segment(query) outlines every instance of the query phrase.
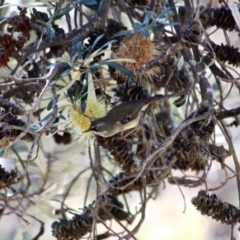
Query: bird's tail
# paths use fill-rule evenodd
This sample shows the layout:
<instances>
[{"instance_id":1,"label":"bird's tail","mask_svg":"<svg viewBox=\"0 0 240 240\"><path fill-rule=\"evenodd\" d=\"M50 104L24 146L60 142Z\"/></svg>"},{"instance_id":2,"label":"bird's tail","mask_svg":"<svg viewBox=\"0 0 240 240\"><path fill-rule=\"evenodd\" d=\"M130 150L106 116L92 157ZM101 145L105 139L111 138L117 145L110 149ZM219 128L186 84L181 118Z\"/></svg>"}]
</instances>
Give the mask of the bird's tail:
<instances>
[{"instance_id":1,"label":"bird's tail","mask_svg":"<svg viewBox=\"0 0 240 240\"><path fill-rule=\"evenodd\" d=\"M147 105L155 102L162 101L163 101L170 98L175 97L182 95L182 93L174 93L172 94L166 95L158 94L147 99L146 103Z\"/></svg>"}]
</instances>

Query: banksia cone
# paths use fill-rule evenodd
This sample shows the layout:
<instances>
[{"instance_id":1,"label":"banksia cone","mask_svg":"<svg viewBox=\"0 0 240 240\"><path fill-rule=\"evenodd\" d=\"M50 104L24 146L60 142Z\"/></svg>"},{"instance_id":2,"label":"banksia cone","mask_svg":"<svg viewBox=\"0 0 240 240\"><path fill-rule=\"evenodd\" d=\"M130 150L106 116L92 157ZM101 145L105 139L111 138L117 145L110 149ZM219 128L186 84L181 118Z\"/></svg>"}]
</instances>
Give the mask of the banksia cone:
<instances>
[{"instance_id":1,"label":"banksia cone","mask_svg":"<svg viewBox=\"0 0 240 240\"><path fill-rule=\"evenodd\" d=\"M204 120L202 120L192 123L191 126L198 135L203 139L204 139L208 141L211 135L214 133L215 125L213 121L210 121L209 124L205 118ZM199 115L199 114L200 113L196 114Z\"/></svg>"},{"instance_id":2,"label":"banksia cone","mask_svg":"<svg viewBox=\"0 0 240 240\"><path fill-rule=\"evenodd\" d=\"M76 214L71 220L61 219L60 222L55 221L52 225L52 235L58 239L63 240L71 240L75 239L80 238L92 230L92 226L95 213L93 213L95 202L94 202L84 209L82 215ZM98 219L104 221L112 219L112 215L119 221L125 220L129 223L133 222L133 217L128 213L122 210L124 205L116 198L108 194L107 195L103 195L99 203L98 210Z\"/></svg>"},{"instance_id":3,"label":"banksia cone","mask_svg":"<svg viewBox=\"0 0 240 240\"><path fill-rule=\"evenodd\" d=\"M149 185L153 186L154 185L160 185L158 184L160 183L155 181L157 180L155 176L154 171L149 171L146 176L146 178L143 178L141 177L134 181L135 177L129 176L126 174L122 172L121 172L114 177L108 181L108 193L112 194L113 196L117 196L119 195L128 193L134 191L140 191L145 187ZM126 185L130 184L129 185L129 186Z\"/></svg>"},{"instance_id":4,"label":"banksia cone","mask_svg":"<svg viewBox=\"0 0 240 240\"><path fill-rule=\"evenodd\" d=\"M193 123L182 130L173 143L173 146L177 160L174 166L182 170L192 169L197 171L204 170L209 163L209 161L215 158L211 153L209 146L209 140L214 131L215 125L213 121L211 121L208 124L206 119L204 119ZM197 112L194 112L187 117L190 118L193 116L198 116L204 113L206 109L200 107Z\"/></svg>"},{"instance_id":5,"label":"banksia cone","mask_svg":"<svg viewBox=\"0 0 240 240\"><path fill-rule=\"evenodd\" d=\"M147 91L140 85L132 81L129 80L124 83L118 85L116 89L113 89L114 93L115 91L115 96L119 97L119 101L128 101L145 99L149 97L150 97Z\"/></svg>"},{"instance_id":6,"label":"banksia cone","mask_svg":"<svg viewBox=\"0 0 240 240\"><path fill-rule=\"evenodd\" d=\"M209 144L209 150L213 158L217 160L218 162L223 163L225 159L229 156L230 156L230 152L226 150L223 146L217 146L213 144Z\"/></svg>"},{"instance_id":7,"label":"banksia cone","mask_svg":"<svg viewBox=\"0 0 240 240\"><path fill-rule=\"evenodd\" d=\"M109 189L108 188L108 193L113 194L111 195L117 196L121 194L125 194L135 190L140 191L145 186L143 180L140 178L127 187L125 189L124 187L134 180L134 177L128 176L125 173L121 172L120 173L108 181Z\"/></svg>"},{"instance_id":8,"label":"banksia cone","mask_svg":"<svg viewBox=\"0 0 240 240\"><path fill-rule=\"evenodd\" d=\"M20 119L16 119L18 118L10 113L6 113L8 114L4 114L0 119L1 126L0 127L0 146L5 147L19 135L19 134L23 131L14 129L14 126L19 127L25 127L25 123ZM27 134L21 139L28 141L32 141L33 139L32 135L28 134Z\"/></svg>"},{"instance_id":9,"label":"banksia cone","mask_svg":"<svg viewBox=\"0 0 240 240\"><path fill-rule=\"evenodd\" d=\"M204 215L210 216L217 221L219 221L219 220L223 223L230 225L234 225L240 222L240 210L234 206L226 202L222 202L220 198L216 195L211 193L210 197L204 190L202 190L198 192L198 196L194 198L192 198L192 202L197 208L197 210L201 211L201 214Z\"/></svg>"},{"instance_id":10,"label":"banksia cone","mask_svg":"<svg viewBox=\"0 0 240 240\"><path fill-rule=\"evenodd\" d=\"M100 205L98 211L98 217L105 221L110 219L112 218L111 214L112 215L119 221L121 221L125 220L129 223L131 223L133 219L129 212L127 212L123 211L123 204L115 197L109 194L107 194L102 196L102 200L100 203ZM95 202L88 207L92 208L94 206Z\"/></svg>"},{"instance_id":11,"label":"banksia cone","mask_svg":"<svg viewBox=\"0 0 240 240\"><path fill-rule=\"evenodd\" d=\"M81 238L83 236L87 233L91 231L93 222L93 220L92 216L80 215L76 214L72 219L72 220L67 221L69 220L64 219L60 220L60 222L55 221L52 225L52 235L58 239L61 240L73 240L77 238Z\"/></svg>"},{"instance_id":12,"label":"banksia cone","mask_svg":"<svg viewBox=\"0 0 240 240\"><path fill-rule=\"evenodd\" d=\"M138 33L132 34L134 35L124 37L121 42L117 50L112 53L112 58L114 59L121 58L125 58L132 59L136 61L135 63L129 62L121 62L121 65L134 72L144 64L155 58L159 54L154 43L147 38ZM146 82L152 82L152 78L159 73L159 67L154 67L153 69L147 70L137 77L137 81L141 83ZM117 70L112 72L112 77L118 81L119 84L127 80L127 76L121 72Z\"/></svg>"},{"instance_id":13,"label":"banksia cone","mask_svg":"<svg viewBox=\"0 0 240 240\"><path fill-rule=\"evenodd\" d=\"M161 75L153 78L154 85L158 88L164 87L167 91L170 91L174 93L178 93L179 91L183 91L187 86L189 82L189 81L185 73L184 69L179 70L175 68L175 64L172 60L172 62L165 64L164 63L161 67Z\"/></svg>"},{"instance_id":14,"label":"banksia cone","mask_svg":"<svg viewBox=\"0 0 240 240\"><path fill-rule=\"evenodd\" d=\"M209 161L215 159L221 163L231 154L222 146L218 146L209 143L209 140L214 131L215 125L213 121L210 121L210 123L206 123L206 119L204 119L193 123L180 132L180 133L176 138L173 144L173 146L177 160L174 167L184 170L190 169L198 171L200 170L204 170L206 166L210 163ZM201 114L201 111L195 114L197 115ZM196 113L192 113L192 115Z\"/></svg>"},{"instance_id":15,"label":"banksia cone","mask_svg":"<svg viewBox=\"0 0 240 240\"><path fill-rule=\"evenodd\" d=\"M208 165L208 161L211 160L211 155L209 150L208 143L206 140L201 138L195 131L193 127L189 126L180 132L180 133L176 138L173 144L173 146L177 160L175 163L174 168L177 168L182 170L186 170L190 169L198 171L203 170L204 170L207 165Z\"/></svg>"},{"instance_id":16,"label":"banksia cone","mask_svg":"<svg viewBox=\"0 0 240 240\"><path fill-rule=\"evenodd\" d=\"M228 64L233 64L231 65L239 67L240 65L240 55L239 48L234 48L232 45L231 47L227 45L221 44L221 46L216 44L213 42L211 42L211 45L215 53L217 58L221 61L224 62L228 62Z\"/></svg>"},{"instance_id":17,"label":"banksia cone","mask_svg":"<svg viewBox=\"0 0 240 240\"><path fill-rule=\"evenodd\" d=\"M216 7L214 8L207 8L201 12L200 17L201 20L204 27L206 28L212 26L216 26L217 28L221 28L225 30L231 31L234 29L235 25L236 24L233 16L231 11L228 7L224 6L221 6L221 8Z\"/></svg>"},{"instance_id":18,"label":"banksia cone","mask_svg":"<svg viewBox=\"0 0 240 240\"><path fill-rule=\"evenodd\" d=\"M20 127L25 126L25 123L20 119L16 119L18 118L10 113L7 113L5 114L1 117L1 121L9 124L10 125L18 126Z\"/></svg>"},{"instance_id":19,"label":"banksia cone","mask_svg":"<svg viewBox=\"0 0 240 240\"><path fill-rule=\"evenodd\" d=\"M12 172L8 172L4 170L6 169L1 167L3 166L0 165L0 189L6 187L11 187L12 184L16 184L18 182L17 175L16 171L12 170L10 171Z\"/></svg>"},{"instance_id":20,"label":"banksia cone","mask_svg":"<svg viewBox=\"0 0 240 240\"><path fill-rule=\"evenodd\" d=\"M96 136L96 140L98 141L99 145L108 150L113 157L115 162L125 171L123 172L130 173L135 172L138 168L136 163L134 161L134 155L132 152L132 147L128 142L127 140L119 138L119 136L115 136L107 138L99 137L101 136Z\"/></svg>"},{"instance_id":21,"label":"banksia cone","mask_svg":"<svg viewBox=\"0 0 240 240\"><path fill-rule=\"evenodd\" d=\"M113 19L108 19L107 21L107 25L105 29L104 28L105 32L106 37L107 35L108 40L111 40L109 39L114 38L114 35L119 32L124 30L128 30L127 29L122 23L118 22Z\"/></svg>"}]
</instances>

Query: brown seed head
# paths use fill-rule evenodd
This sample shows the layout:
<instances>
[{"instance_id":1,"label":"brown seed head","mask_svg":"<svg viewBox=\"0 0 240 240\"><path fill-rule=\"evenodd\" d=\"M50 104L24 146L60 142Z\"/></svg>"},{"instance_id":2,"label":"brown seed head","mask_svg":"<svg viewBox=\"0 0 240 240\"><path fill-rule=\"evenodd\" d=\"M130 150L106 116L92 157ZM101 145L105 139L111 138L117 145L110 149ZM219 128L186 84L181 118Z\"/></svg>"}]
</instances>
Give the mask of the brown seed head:
<instances>
[{"instance_id":1,"label":"brown seed head","mask_svg":"<svg viewBox=\"0 0 240 240\"><path fill-rule=\"evenodd\" d=\"M144 64L150 61L155 58L158 52L154 43L152 42L147 38L138 33L135 34L130 36L124 37L120 44L119 48L114 52L113 51L112 57L113 59L120 58L124 58L133 59L137 62L134 63L130 62L121 62L121 65L125 67L134 72ZM159 69L160 68L156 67L144 72L140 74L142 75L137 77L139 78L137 79L144 79L145 81L149 81L151 82L152 77L156 75L156 74ZM112 76L116 79L120 78L124 80L128 79L127 78L122 72L116 70Z\"/></svg>"}]
</instances>

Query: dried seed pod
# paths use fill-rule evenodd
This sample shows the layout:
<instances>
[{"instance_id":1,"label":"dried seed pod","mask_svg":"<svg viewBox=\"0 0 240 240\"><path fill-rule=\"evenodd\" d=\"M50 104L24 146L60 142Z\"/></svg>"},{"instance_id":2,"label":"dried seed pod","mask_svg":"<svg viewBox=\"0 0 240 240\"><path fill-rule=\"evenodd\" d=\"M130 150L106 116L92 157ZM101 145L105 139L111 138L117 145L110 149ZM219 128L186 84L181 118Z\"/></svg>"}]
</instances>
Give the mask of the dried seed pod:
<instances>
[{"instance_id":1,"label":"dried seed pod","mask_svg":"<svg viewBox=\"0 0 240 240\"><path fill-rule=\"evenodd\" d=\"M52 226L52 235L58 239L65 240L72 240L78 238L80 238L92 230L93 219L95 216L94 208L95 206L95 201L87 207L85 207L82 214L75 214L71 220L61 219L58 223L57 221L53 222ZM116 197L109 195L111 194L102 195L98 205L97 213L99 221L98 222L104 221L112 219L112 215L119 221L125 220L129 223L133 222L133 218L130 213L123 211L123 205Z\"/></svg>"},{"instance_id":2,"label":"dried seed pod","mask_svg":"<svg viewBox=\"0 0 240 240\"><path fill-rule=\"evenodd\" d=\"M116 33L121 32L119 31L127 30L127 26L126 28L121 22L118 22L113 19L108 19L107 21L107 25L105 29L104 30L106 36L109 40L113 38Z\"/></svg>"},{"instance_id":3,"label":"dried seed pod","mask_svg":"<svg viewBox=\"0 0 240 240\"><path fill-rule=\"evenodd\" d=\"M215 125L213 121L207 124L206 119L204 119L193 123L185 128L180 133L176 138L173 144L173 146L177 160L174 167L184 170L190 169L198 171L203 170L213 158L209 149L209 139L212 134L214 130ZM196 112L194 112L187 117L189 118L200 115L205 111L201 108Z\"/></svg>"},{"instance_id":4,"label":"dried seed pod","mask_svg":"<svg viewBox=\"0 0 240 240\"><path fill-rule=\"evenodd\" d=\"M0 165L0 189L6 187L10 187L12 185L17 183L18 182L17 175L16 171L12 170L10 171L12 172L8 172L4 170L6 169L1 167L3 166Z\"/></svg>"},{"instance_id":5,"label":"dried seed pod","mask_svg":"<svg viewBox=\"0 0 240 240\"><path fill-rule=\"evenodd\" d=\"M191 126L198 135L203 139L207 141L208 141L210 137L214 132L215 127L215 123L212 120L208 123L206 119L205 119L203 120L202 120L192 123ZM196 115L200 115L199 113Z\"/></svg>"},{"instance_id":6,"label":"dried seed pod","mask_svg":"<svg viewBox=\"0 0 240 240\"><path fill-rule=\"evenodd\" d=\"M80 238L92 230L93 218L92 216L75 214L73 218L71 220L61 219L60 222L55 221L51 226L52 230L52 235L58 239L61 240L73 240L77 238Z\"/></svg>"},{"instance_id":7,"label":"dried seed pod","mask_svg":"<svg viewBox=\"0 0 240 240\"><path fill-rule=\"evenodd\" d=\"M232 45L231 47L227 45L221 44L221 46L216 44L213 42L211 42L211 45L215 53L217 58L221 61L224 62L228 62L228 64L232 64L234 66L239 67L240 65L240 55L239 48L234 48Z\"/></svg>"},{"instance_id":8,"label":"dried seed pod","mask_svg":"<svg viewBox=\"0 0 240 240\"><path fill-rule=\"evenodd\" d=\"M140 85L130 80L129 80L122 84L119 84L116 88L112 90L115 92L115 96L116 96L120 98L119 101L128 101L137 100L146 99L149 97L150 97L147 91Z\"/></svg>"},{"instance_id":9,"label":"dried seed pod","mask_svg":"<svg viewBox=\"0 0 240 240\"><path fill-rule=\"evenodd\" d=\"M223 163L225 159L229 156L230 156L230 152L226 150L223 146L217 146L213 144L209 144L209 150L211 154L218 162Z\"/></svg>"},{"instance_id":10,"label":"dried seed pod","mask_svg":"<svg viewBox=\"0 0 240 240\"><path fill-rule=\"evenodd\" d=\"M212 26L216 26L217 28L221 28L225 30L232 31L234 28L236 23L233 16L231 11L228 7L224 6L221 6L221 8L216 7L212 8L205 8L205 9L202 7L203 10L201 11L200 18L204 27L206 28Z\"/></svg>"},{"instance_id":11,"label":"dried seed pod","mask_svg":"<svg viewBox=\"0 0 240 240\"><path fill-rule=\"evenodd\" d=\"M22 131L20 130L14 129L14 126L19 127L25 127L25 123L20 119L16 119L18 118L10 113L7 113L0 117L0 146L5 147L19 135ZM33 140L33 136L32 135L27 133L22 139L27 141L31 141Z\"/></svg>"},{"instance_id":12,"label":"dried seed pod","mask_svg":"<svg viewBox=\"0 0 240 240\"><path fill-rule=\"evenodd\" d=\"M168 63L161 66L161 75L153 78L154 85L158 88L162 88L160 87L167 88L165 89L174 93L178 93L179 91L183 91L187 86L189 82L189 81L185 73L184 69L178 70L174 64L173 60L171 63Z\"/></svg>"},{"instance_id":13,"label":"dried seed pod","mask_svg":"<svg viewBox=\"0 0 240 240\"><path fill-rule=\"evenodd\" d=\"M173 148L174 148L177 159L175 166L176 167L183 170L191 169L197 171L204 170L205 168L213 158L213 157L209 149L209 137L213 134L215 125L213 121L208 122L204 119L193 123L185 128L180 133L176 138L173 143ZM205 110L205 108L198 108L200 109L196 112L191 113L188 117L188 119L192 118L193 116L197 116L202 114Z\"/></svg>"},{"instance_id":14,"label":"dried seed pod","mask_svg":"<svg viewBox=\"0 0 240 240\"><path fill-rule=\"evenodd\" d=\"M176 138L173 144L173 146L177 160L175 163L174 168L177 168L182 170L186 170L190 169L198 171L203 170L204 170L208 163L211 159L211 156L208 145L208 141L206 141L206 139L201 138L196 132L192 126L188 126L183 130L180 133Z\"/></svg>"},{"instance_id":15,"label":"dried seed pod","mask_svg":"<svg viewBox=\"0 0 240 240\"><path fill-rule=\"evenodd\" d=\"M217 221L219 221L219 220L223 223L230 225L234 225L240 222L240 209L239 209L232 205L226 202L222 202L222 201L217 195L213 194L209 195L203 190L202 190L198 192L198 196L193 198L192 199L192 204L196 206L197 210L201 211L201 214L204 215L210 216Z\"/></svg>"},{"instance_id":16,"label":"dried seed pod","mask_svg":"<svg viewBox=\"0 0 240 240\"><path fill-rule=\"evenodd\" d=\"M10 125L18 126L21 127L25 126L25 123L20 119L19 119L15 116L10 113L8 113L4 114L1 118L1 122L4 122L9 124Z\"/></svg>"},{"instance_id":17,"label":"dried seed pod","mask_svg":"<svg viewBox=\"0 0 240 240\"><path fill-rule=\"evenodd\" d=\"M98 216L103 220L105 221L110 219L113 217L110 215L113 215L117 220L121 221L125 220L129 223L131 223L133 219L130 213L128 212L123 211L123 204L115 197L109 194L107 194L102 196L102 200L99 204ZM95 201L91 206L95 204ZM108 214L109 213L111 214Z\"/></svg>"},{"instance_id":18,"label":"dried seed pod","mask_svg":"<svg viewBox=\"0 0 240 240\"><path fill-rule=\"evenodd\" d=\"M132 147L128 142L127 140L123 139L122 140L119 136L115 136L107 138L99 137L101 136L96 136L96 140L98 141L99 145L106 149L110 152L113 157L115 162L125 171L123 172L130 173L136 171L137 167L137 165L134 160L134 155L132 152Z\"/></svg>"},{"instance_id":19,"label":"dried seed pod","mask_svg":"<svg viewBox=\"0 0 240 240\"><path fill-rule=\"evenodd\" d=\"M191 169L197 171L204 170L206 166L211 162L209 161L215 159L220 162L224 162L225 158L229 156L229 152L221 146L220 147L209 143L209 139L214 132L215 124L213 120L209 122L205 119L195 122L188 126L183 130L180 133L176 138L173 144L173 148L174 148L177 159L175 166L183 170ZM207 109L203 108L199 108L199 110L190 114L188 118L200 115Z\"/></svg>"},{"instance_id":20,"label":"dried seed pod","mask_svg":"<svg viewBox=\"0 0 240 240\"><path fill-rule=\"evenodd\" d=\"M121 221L125 220L129 223L131 223L133 221L133 217L131 216L129 212L126 212L122 210L123 208L123 204L115 197L108 195L108 198L112 197L111 198L111 203L109 204L112 204L111 209L109 209L109 211L117 220Z\"/></svg>"},{"instance_id":21,"label":"dried seed pod","mask_svg":"<svg viewBox=\"0 0 240 240\"><path fill-rule=\"evenodd\" d=\"M126 175L125 173L121 172L114 177L109 180L108 183L109 186L108 193L112 194L113 196L117 196L121 194L125 194L134 191L139 191L141 190L148 185L159 185L158 181L157 183L156 181L156 177L154 173L154 171L149 171L145 178L140 178L135 181L127 187L124 187L134 180L134 177Z\"/></svg>"},{"instance_id":22,"label":"dried seed pod","mask_svg":"<svg viewBox=\"0 0 240 240\"><path fill-rule=\"evenodd\" d=\"M112 194L113 196L117 196L121 194L129 193L129 192L137 190L137 191L141 190L144 186L142 179L140 178L132 184L126 188L122 189L121 188L125 186L135 179L133 178L135 177L128 177L125 173L121 172L108 181L109 189L108 188L108 193Z\"/></svg>"}]
</instances>

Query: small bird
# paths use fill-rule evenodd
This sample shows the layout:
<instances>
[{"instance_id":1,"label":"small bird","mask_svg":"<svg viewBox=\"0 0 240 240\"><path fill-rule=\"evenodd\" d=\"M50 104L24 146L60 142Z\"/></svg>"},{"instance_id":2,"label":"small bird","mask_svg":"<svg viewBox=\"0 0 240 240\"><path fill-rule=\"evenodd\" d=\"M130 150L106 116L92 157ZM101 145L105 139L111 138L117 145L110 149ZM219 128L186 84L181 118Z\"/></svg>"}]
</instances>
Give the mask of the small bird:
<instances>
[{"instance_id":1,"label":"small bird","mask_svg":"<svg viewBox=\"0 0 240 240\"><path fill-rule=\"evenodd\" d=\"M142 112L147 109L150 104L157 102L173 95L156 95L147 99L139 100L135 100L127 102L124 102L112 108L104 117L92 120L88 130L84 132L91 132L97 135L104 137L110 137L120 132L130 129L134 128L138 125Z\"/></svg>"}]
</instances>

